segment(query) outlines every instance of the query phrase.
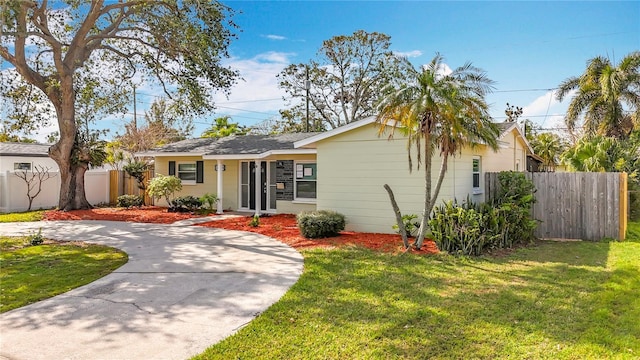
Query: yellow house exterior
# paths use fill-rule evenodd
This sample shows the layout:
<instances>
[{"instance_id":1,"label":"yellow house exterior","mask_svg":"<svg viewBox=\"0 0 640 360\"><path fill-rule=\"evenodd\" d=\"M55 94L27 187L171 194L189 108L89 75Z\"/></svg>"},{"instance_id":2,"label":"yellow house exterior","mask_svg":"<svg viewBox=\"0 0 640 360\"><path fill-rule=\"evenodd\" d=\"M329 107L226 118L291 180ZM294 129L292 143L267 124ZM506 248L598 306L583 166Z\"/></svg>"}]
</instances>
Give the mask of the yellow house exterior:
<instances>
[{"instance_id":1,"label":"yellow house exterior","mask_svg":"<svg viewBox=\"0 0 640 360\"><path fill-rule=\"evenodd\" d=\"M220 139L191 139L168 145L150 152L137 154L143 156L153 156L155 160L155 175L174 175L182 179L182 190L174 195L179 196L191 195L199 197L207 193L216 194L220 200L217 205L219 214L225 211L243 211L257 214L268 213L295 213L316 209L315 186L315 178L317 171L315 164L315 149L293 149L293 141L314 135L310 134L287 134L272 136L252 135L236 136ZM306 177L295 178L293 172L298 166L311 169L312 175ZM162 206L169 206L163 198L156 202ZM313 185L311 191L304 191L303 186Z\"/></svg>"},{"instance_id":2,"label":"yellow house exterior","mask_svg":"<svg viewBox=\"0 0 640 360\"><path fill-rule=\"evenodd\" d=\"M388 184L393 189L396 199L404 214L420 214L423 209L425 185L423 168L415 168L410 173L407 158L407 140L397 133L391 140L388 135L378 136L379 124L371 117L322 133L235 136L219 139L193 139L168 145L155 151L139 155L155 156L155 174L174 175L183 179L183 188L176 196L194 195L199 197L206 193L214 193L220 198L217 211L244 211L257 214L266 213L297 213L310 210L322 209L338 211L347 217L347 230L367 232L392 233L395 217L383 185ZM437 202L450 199L484 201L484 173L503 171L526 171L527 156L533 152L516 123L502 123L499 141L499 149L495 152L482 145L472 148L466 148L459 154L449 159L448 167ZM432 164L432 176L434 187L441 167L441 158L435 155Z\"/></svg>"},{"instance_id":3,"label":"yellow house exterior","mask_svg":"<svg viewBox=\"0 0 640 360\"><path fill-rule=\"evenodd\" d=\"M377 136L379 126L373 117L299 141L294 145L298 148L317 149L318 183L317 208L338 211L347 217L347 230L384 233L392 233L395 219L388 196L382 185L388 184L392 189L403 214L420 214L423 210L425 186L424 171L415 167L416 159L414 155L414 168L411 173L408 168L406 139L397 133L392 140L387 135ZM500 125L503 131L499 140L500 148L496 153L484 146L463 149L462 153L449 159L448 168L436 203L446 199L465 200L468 196L475 202L484 201L484 173L500 171L525 171L526 156L531 150L516 124L506 123ZM432 176L434 187L440 170L441 158L435 155L432 164Z\"/></svg>"}]
</instances>

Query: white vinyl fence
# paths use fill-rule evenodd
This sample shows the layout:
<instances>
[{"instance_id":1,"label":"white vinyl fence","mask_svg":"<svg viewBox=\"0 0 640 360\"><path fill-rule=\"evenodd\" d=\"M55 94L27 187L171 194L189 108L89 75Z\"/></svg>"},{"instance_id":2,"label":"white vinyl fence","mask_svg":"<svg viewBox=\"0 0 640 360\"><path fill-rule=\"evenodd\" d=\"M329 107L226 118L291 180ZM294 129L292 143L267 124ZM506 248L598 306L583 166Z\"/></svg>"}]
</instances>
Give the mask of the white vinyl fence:
<instances>
[{"instance_id":1,"label":"white vinyl fence","mask_svg":"<svg viewBox=\"0 0 640 360\"><path fill-rule=\"evenodd\" d=\"M28 207L27 187L27 183L16 175L16 171L7 171L5 172L0 172L0 213L26 211ZM85 172L85 191L87 199L92 205L109 202L110 189L109 176L109 170L93 170ZM42 191L33 201L32 206L32 210L53 208L57 206L59 198L60 186L60 175L58 171L50 171L51 177L42 183ZM34 179L35 185L33 193L37 190L37 186L38 178ZM32 174L28 173L28 178Z\"/></svg>"}]
</instances>

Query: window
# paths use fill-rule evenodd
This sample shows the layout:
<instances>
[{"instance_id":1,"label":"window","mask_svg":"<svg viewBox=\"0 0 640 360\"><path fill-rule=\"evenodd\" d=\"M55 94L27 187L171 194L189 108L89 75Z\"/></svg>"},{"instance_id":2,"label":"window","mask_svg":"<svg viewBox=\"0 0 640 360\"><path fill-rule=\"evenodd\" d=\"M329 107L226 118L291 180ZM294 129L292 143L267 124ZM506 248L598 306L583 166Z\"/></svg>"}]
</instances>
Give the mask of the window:
<instances>
[{"instance_id":1,"label":"window","mask_svg":"<svg viewBox=\"0 0 640 360\"><path fill-rule=\"evenodd\" d=\"M297 163L295 169L296 169L295 180L295 198L298 200L303 200L316 199L317 191L317 163Z\"/></svg>"},{"instance_id":2,"label":"window","mask_svg":"<svg viewBox=\"0 0 640 360\"><path fill-rule=\"evenodd\" d=\"M176 168L176 161L168 161L168 169L169 175L173 175L176 176L182 180L183 184L189 184L204 183L204 163L205 162L201 161L178 163Z\"/></svg>"},{"instance_id":3,"label":"window","mask_svg":"<svg viewBox=\"0 0 640 360\"><path fill-rule=\"evenodd\" d=\"M29 171L31 170L31 163L14 163L14 170L18 170Z\"/></svg>"},{"instance_id":4,"label":"window","mask_svg":"<svg viewBox=\"0 0 640 360\"><path fill-rule=\"evenodd\" d=\"M480 184L481 162L481 158L477 157L472 160L472 171L473 193L475 194L479 194L481 193Z\"/></svg>"},{"instance_id":5,"label":"window","mask_svg":"<svg viewBox=\"0 0 640 360\"><path fill-rule=\"evenodd\" d=\"M177 164L178 166L177 173L177 177L181 179L184 182L195 182L196 180L196 164L195 162L193 163L181 163Z\"/></svg>"}]
</instances>

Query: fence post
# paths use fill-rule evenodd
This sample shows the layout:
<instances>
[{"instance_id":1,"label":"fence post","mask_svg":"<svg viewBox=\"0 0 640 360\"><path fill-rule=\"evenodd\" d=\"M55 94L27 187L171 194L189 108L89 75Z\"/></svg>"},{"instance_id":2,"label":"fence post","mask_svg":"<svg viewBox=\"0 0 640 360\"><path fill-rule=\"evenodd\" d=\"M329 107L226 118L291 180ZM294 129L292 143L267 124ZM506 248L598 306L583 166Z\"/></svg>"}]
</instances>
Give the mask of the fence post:
<instances>
[{"instance_id":1,"label":"fence post","mask_svg":"<svg viewBox=\"0 0 640 360\"><path fill-rule=\"evenodd\" d=\"M620 183L619 190L619 200L620 204L619 213L619 223L620 221L619 230L619 240L625 240L626 236L627 226L628 199L626 195L628 190L628 182L627 184L628 177L627 173L620 173L619 179Z\"/></svg>"},{"instance_id":2,"label":"fence post","mask_svg":"<svg viewBox=\"0 0 640 360\"><path fill-rule=\"evenodd\" d=\"M12 211L11 204L11 197L8 195L10 194L9 189L9 177L10 171L6 169L4 176L4 180L2 184L3 199L3 204L0 204L1 207L1 205L5 205L3 209L3 211L10 212Z\"/></svg>"}]
</instances>

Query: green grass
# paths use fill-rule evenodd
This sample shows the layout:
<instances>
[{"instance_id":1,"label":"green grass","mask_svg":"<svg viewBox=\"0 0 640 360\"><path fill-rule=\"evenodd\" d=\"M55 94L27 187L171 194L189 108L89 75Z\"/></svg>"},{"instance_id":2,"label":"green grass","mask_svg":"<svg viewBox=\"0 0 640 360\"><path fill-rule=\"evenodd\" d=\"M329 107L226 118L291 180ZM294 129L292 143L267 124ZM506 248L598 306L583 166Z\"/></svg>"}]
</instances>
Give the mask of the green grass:
<instances>
[{"instance_id":1,"label":"green grass","mask_svg":"<svg viewBox=\"0 0 640 360\"><path fill-rule=\"evenodd\" d=\"M235 334L205 351L195 359L389 359L400 358L471 359L519 358L540 359L639 359L640 353L640 222L630 225L629 240L624 242L542 242L539 246L520 250L504 258L458 258L444 255L427 257L382 254L360 249L311 250L305 252L305 271L300 279L281 300Z\"/></svg>"},{"instance_id":2,"label":"green grass","mask_svg":"<svg viewBox=\"0 0 640 360\"><path fill-rule=\"evenodd\" d=\"M9 222L27 222L38 221L42 220L45 210L39 210L35 211L31 211L18 213L0 213L0 223Z\"/></svg>"},{"instance_id":3,"label":"green grass","mask_svg":"<svg viewBox=\"0 0 640 360\"><path fill-rule=\"evenodd\" d=\"M0 312L4 312L47 298L60 294L103 277L127 262L127 255L122 251L104 246L72 243L31 246L24 246L29 241L27 237L0 237Z\"/></svg>"}]
</instances>

